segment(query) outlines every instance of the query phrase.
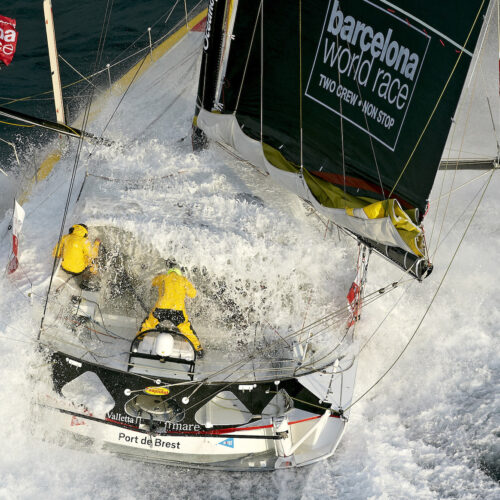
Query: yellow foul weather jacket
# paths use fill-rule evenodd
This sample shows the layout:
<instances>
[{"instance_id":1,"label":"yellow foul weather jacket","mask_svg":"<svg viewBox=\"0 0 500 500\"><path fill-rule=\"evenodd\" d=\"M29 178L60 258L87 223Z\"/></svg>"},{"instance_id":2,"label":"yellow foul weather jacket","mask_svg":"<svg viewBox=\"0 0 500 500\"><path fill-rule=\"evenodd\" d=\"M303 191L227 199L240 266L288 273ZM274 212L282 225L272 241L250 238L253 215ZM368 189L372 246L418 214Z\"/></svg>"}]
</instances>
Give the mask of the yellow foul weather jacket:
<instances>
[{"instance_id":1,"label":"yellow foul weather jacket","mask_svg":"<svg viewBox=\"0 0 500 500\"><path fill-rule=\"evenodd\" d=\"M173 272L156 276L152 281L152 285L158 288L158 300L153 308L178 310L183 312L186 319L187 315L185 308L185 300L186 296L193 298L196 296L196 290L190 281L186 278Z\"/></svg>"},{"instance_id":2,"label":"yellow foul weather jacket","mask_svg":"<svg viewBox=\"0 0 500 500\"><path fill-rule=\"evenodd\" d=\"M156 309L164 309L169 310L182 311L185 320L177 325L178 330L189 339L197 352L202 350L200 342L191 327L185 308L185 297L195 298L197 291L188 279L174 271L170 271L169 273L156 276L152 281L152 285L158 288L158 299L148 317L143 321L139 335L143 332L154 329L159 324L159 320L155 317L154 313Z\"/></svg>"},{"instance_id":3,"label":"yellow foul weather jacket","mask_svg":"<svg viewBox=\"0 0 500 500\"><path fill-rule=\"evenodd\" d=\"M92 245L87 236L87 230L80 225L71 226L73 230L70 234L64 235L61 239L60 244L54 248L53 253L54 257L62 258L62 268L66 271L73 273L79 273L83 271L92 264L92 260L97 257L99 246L99 241Z\"/></svg>"}]
</instances>

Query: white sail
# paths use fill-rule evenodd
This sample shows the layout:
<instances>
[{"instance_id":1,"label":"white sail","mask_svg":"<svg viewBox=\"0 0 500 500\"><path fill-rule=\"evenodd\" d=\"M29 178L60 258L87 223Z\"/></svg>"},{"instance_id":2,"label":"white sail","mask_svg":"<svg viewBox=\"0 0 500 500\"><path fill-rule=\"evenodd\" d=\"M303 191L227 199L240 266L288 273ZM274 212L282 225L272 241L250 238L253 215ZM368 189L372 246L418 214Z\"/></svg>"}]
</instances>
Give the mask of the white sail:
<instances>
[{"instance_id":1,"label":"white sail","mask_svg":"<svg viewBox=\"0 0 500 500\"><path fill-rule=\"evenodd\" d=\"M500 141L500 128L499 61L499 33L498 29L499 7L497 1L492 1L487 13L480 37L469 71L454 118L454 124L451 128L442 158L442 162L450 162L451 169L457 161L472 165L478 162L491 162L498 157L498 145Z\"/></svg>"}]
</instances>

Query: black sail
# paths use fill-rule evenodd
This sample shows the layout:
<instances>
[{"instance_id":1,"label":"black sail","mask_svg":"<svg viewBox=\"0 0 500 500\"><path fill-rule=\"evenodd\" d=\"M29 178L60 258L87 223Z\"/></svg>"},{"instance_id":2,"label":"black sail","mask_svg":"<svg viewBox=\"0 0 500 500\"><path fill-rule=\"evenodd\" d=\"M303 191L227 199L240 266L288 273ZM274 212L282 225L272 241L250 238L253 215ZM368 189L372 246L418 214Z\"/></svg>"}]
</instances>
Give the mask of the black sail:
<instances>
[{"instance_id":1,"label":"black sail","mask_svg":"<svg viewBox=\"0 0 500 500\"><path fill-rule=\"evenodd\" d=\"M395 199L417 228L425 209L488 5L484 0L434 2L346 0L279 0L267 1L245 0L212 2L220 8L224 3L226 20L217 36L221 47L211 56L218 60L216 74L201 75L200 90L204 81L220 80L218 85L213 85L212 106L207 107L207 94L203 95L204 110L226 116L234 116L244 135L261 142L267 160L278 169L298 172L300 167L309 189L320 204L333 209L351 210L379 201ZM327 194L329 187L339 193L338 199ZM421 256L425 253L409 245L411 252ZM378 241L377 237L360 231L360 235ZM382 235L381 243L392 244ZM202 129L210 136L210 125ZM349 229L356 234L358 225Z\"/></svg>"}]
</instances>

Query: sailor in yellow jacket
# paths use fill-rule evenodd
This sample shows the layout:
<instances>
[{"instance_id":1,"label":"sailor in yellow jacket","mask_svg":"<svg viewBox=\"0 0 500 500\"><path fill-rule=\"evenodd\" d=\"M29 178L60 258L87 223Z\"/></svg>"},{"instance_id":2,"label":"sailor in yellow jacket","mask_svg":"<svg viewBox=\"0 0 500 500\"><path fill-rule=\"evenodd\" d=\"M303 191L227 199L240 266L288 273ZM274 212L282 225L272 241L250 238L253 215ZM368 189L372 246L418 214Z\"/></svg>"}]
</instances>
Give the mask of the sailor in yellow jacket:
<instances>
[{"instance_id":1,"label":"sailor in yellow jacket","mask_svg":"<svg viewBox=\"0 0 500 500\"><path fill-rule=\"evenodd\" d=\"M193 331L189 322L185 307L185 300L186 296L192 298L196 296L196 290L191 282L183 276L181 270L175 267L168 270L166 274L162 274L155 277L152 282L152 285L158 288L158 299L149 315L142 323L138 338L142 338L141 333L154 329L162 321L169 320L178 328L180 332L190 340L197 352L203 351L199 340Z\"/></svg>"},{"instance_id":2,"label":"sailor in yellow jacket","mask_svg":"<svg viewBox=\"0 0 500 500\"><path fill-rule=\"evenodd\" d=\"M88 238L88 227L84 224L76 224L71 227L68 234L63 236L60 241L55 247L53 251L53 257L62 258L61 266L66 272L76 275L80 274L88 268L91 274L96 274L97 270L94 261L98 255L100 240L96 239L93 246Z\"/></svg>"}]
</instances>

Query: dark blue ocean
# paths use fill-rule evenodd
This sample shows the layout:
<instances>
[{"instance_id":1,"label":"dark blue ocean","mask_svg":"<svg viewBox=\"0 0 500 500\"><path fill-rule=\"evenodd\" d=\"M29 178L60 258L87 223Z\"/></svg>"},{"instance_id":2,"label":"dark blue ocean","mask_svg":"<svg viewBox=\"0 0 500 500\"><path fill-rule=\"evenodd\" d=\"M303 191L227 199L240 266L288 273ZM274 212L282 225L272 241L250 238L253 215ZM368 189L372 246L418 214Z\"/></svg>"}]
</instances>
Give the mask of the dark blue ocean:
<instances>
[{"instance_id":1,"label":"dark blue ocean","mask_svg":"<svg viewBox=\"0 0 500 500\"><path fill-rule=\"evenodd\" d=\"M107 64L113 65L127 56L133 56L110 69L111 80L115 80L147 53L131 55L150 44L147 30L150 26L153 43L172 29L185 18L184 0L152 0L136 2L128 0L89 0L82 2L63 0L52 0L58 51L60 55L84 76L92 74L96 64L99 43L106 13L111 8L103 52L97 69L105 68ZM0 105L45 119L56 121L53 97L43 11L43 0L10 0L0 3L0 14L16 20L18 35L17 49L12 63L0 71ZM87 82L71 85L82 78L60 59L61 78L66 111L66 118L69 123L86 102L91 87ZM53 136L51 132L0 123L0 139L15 143L20 153L29 145L38 144ZM0 140L0 167L9 171L16 166L12 148ZM96 86L102 88L109 84L109 78L106 72L91 80ZM199 1L187 0L188 12L197 5Z\"/></svg>"}]
</instances>

